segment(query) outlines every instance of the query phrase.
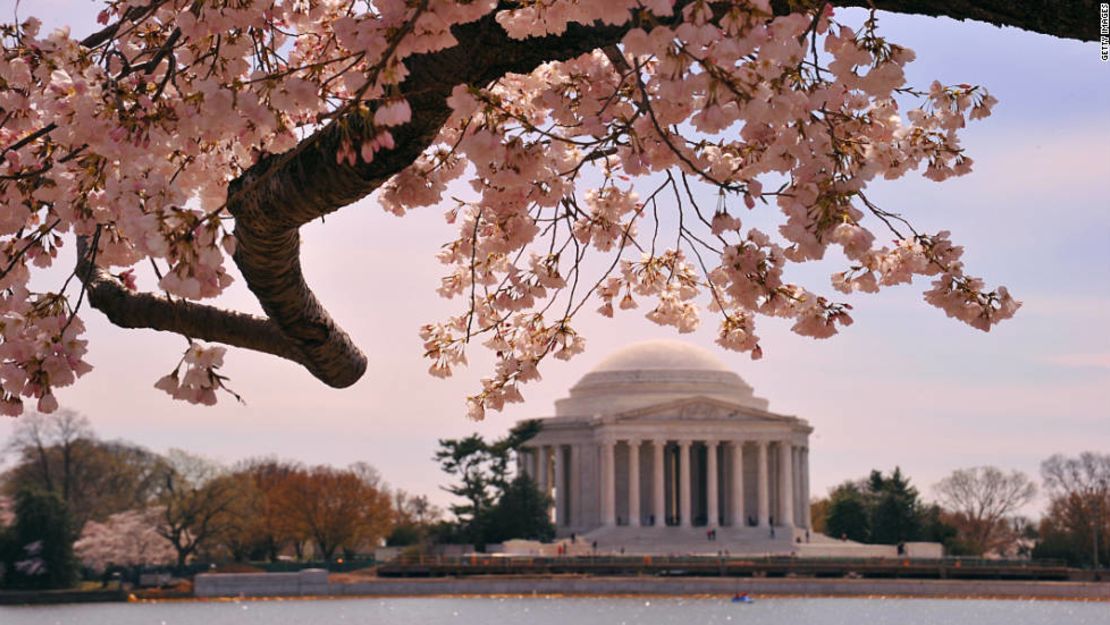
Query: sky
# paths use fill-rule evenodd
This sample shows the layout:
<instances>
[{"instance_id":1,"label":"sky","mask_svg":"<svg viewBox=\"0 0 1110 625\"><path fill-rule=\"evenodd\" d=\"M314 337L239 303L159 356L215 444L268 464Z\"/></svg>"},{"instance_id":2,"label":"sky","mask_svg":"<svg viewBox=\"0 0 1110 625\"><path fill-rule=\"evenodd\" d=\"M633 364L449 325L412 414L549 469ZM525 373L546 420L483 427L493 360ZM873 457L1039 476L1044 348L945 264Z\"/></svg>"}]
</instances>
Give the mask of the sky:
<instances>
[{"instance_id":1,"label":"sky","mask_svg":"<svg viewBox=\"0 0 1110 625\"><path fill-rule=\"evenodd\" d=\"M972 330L921 301L927 281L850 298L856 323L829 341L793 336L785 323L761 319L762 361L722 350L714 344L715 321L682 338L713 351L757 390L775 412L800 416L811 422L811 483L814 496L847 479L900 466L929 499L934 484L954 469L989 464L1038 476L1040 462L1053 453L1110 452L1110 158L1110 64L1099 61L1098 46L975 23L881 14L880 25L887 38L918 53L907 73L911 83L925 88L932 81L985 85L1000 101L991 117L968 127L961 137L975 165L973 174L938 184L916 176L874 184L869 196L882 207L909 215L921 231L951 230L971 273L1007 287L1024 305L1016 317L987 333ZM174 367L185 344L181 336L115 328L99 312L85 312L93 372L58 394L63 405L87 415L101 438L124 438L159 451L180 447L228 463L250 456L278 456L311 463L370 462L393 485L446 504L445 477L431 459L438 439L480 433L496 438L518 419L552 415L552 403L607 354L637 340L676 337L634 313L607 320L584 309L577 328L587 337L587 352L569 362L552 361L543 366L543 380L524 387L526 401L475 424L465 418L464 401L491 367L480 347L471 352L471 366L447 381L427 376L418 326L456 313L455 305L435 295L442 270L433 255L454 234L435 207L399 219L382 211L373 196L302 229L302 260L310 286L370 358L367 374L348 390L328 389L292 362L230 348L224 372L246 404L225 400L214 408L177 403L151 385ZM77 36L93 31L97 4L83 0L22 0L19 15L37 14L51 27L69 23ZM828 263L791 274L808 287L828 291L828 275L839 267ZM260 309L239 280L219 303L254 313ZM0 19L10 22L14 0L0 0ZM862 11L839 11L846 22L859 22ZM14 422L0 422L0 441L7 436Z\"/></svg>"}]
</instances>

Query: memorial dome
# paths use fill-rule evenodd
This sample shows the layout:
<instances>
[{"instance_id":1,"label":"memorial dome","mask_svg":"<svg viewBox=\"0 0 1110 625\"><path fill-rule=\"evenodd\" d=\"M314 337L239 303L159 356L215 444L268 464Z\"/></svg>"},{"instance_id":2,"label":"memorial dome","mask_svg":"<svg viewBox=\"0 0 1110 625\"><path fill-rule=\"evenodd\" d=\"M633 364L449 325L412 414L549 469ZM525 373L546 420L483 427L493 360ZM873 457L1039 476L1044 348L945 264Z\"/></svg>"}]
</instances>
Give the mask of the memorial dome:
<instances>
[{"instance_id":1,"label":"memorial dome","mask_svg":"<svg viewBox=\"0 0 1110 625\"><path fill-rule=\"evenodd\" d=\"M589 416L619 412L692 397L707 397L761 410L767 410L767 401L754 396L752 387L710 351L688 343L671 340L653 340L633 344L616 351L605 358L570 389L569 397L556 401L556 415L561 416Z\"/></svg>"},{"instance_id":2,"label":"memorial dome","mask_svg":"<svg viewBox=\"0 0 1110 625\"><path fill-rule=\"evenodd\" d=\"M653 340L636 343L620 349L603 359L591 372L646 370L698 370L731 372L726 364L709 351L691 344L672 340Z\"/></svg>"}]
</instances>

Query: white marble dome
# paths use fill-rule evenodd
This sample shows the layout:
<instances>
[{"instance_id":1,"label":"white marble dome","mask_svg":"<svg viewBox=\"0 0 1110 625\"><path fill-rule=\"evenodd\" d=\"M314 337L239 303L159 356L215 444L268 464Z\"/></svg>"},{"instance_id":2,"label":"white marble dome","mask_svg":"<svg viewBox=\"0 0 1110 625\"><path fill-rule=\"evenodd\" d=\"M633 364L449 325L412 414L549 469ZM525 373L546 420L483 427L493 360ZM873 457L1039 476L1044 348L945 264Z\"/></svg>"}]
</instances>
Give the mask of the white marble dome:
<instances>
[{"instance_id":1,"label":"white marble dome","mask_svg":"<svg viewBox=\"0 0 1110 625\"><path fill-rule=\"evenodd\" d=\"M682 370L730 371L725 363L709 351L691 344L673 340L653 340L636 343L614 352L601 361L591 372L611 371L658 370L663 369Z\"/></svg>"},{"instance_id":2,"label":"white marble dome","mask_svg":"<svg viewBox=\"0 0 1110 625\"><path fill-rule=\"evenodd\" d=\"M571 388L568 397L556 401L556 415L585 417L617 413L693 397L706 397L767 411L768 401L754 396L752 387L710 351L688 343L672 340L653 340L633 344L610 354Z\"/></svg>"}]
</instances>

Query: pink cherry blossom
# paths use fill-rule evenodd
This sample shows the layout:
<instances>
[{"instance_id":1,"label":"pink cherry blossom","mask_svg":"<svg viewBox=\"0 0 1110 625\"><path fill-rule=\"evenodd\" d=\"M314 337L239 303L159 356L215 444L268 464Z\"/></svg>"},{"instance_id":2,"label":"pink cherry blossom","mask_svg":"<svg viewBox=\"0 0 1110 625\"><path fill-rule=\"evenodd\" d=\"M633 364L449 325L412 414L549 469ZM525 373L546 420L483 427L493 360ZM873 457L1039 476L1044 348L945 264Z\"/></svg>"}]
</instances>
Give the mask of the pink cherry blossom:
<instances>
[{"instance_id":1,"label":"pink cherry blossom","mask_svg":"<svg viewBox=\"0 0 1110 625\"><path fill-rule=\"evenodd\" d=\"M721 4L659 0L545 0L507 5L490 0L401 1L263 0L211 3L171 0L153 6L140 27L115 28L91 51L63 29L43 35L36 19L12 27L0 55L0 268L0 413L19 414L25 397L45 412L57 408L57 391L87 373L80 279L65 281L56 292L30 290L54 263L64 242L78 237L121 288L136 291L137 273L153 265L162 296L195 301L219 297L233 280L226 264L238 249L228 212L229 185L258 163L271 164L299 150L319 150L313 139L322 129L335 130L325 158L335 169L358 175L397 158L433 94L406 92L412 60L458 46L459 26L483 19L516 42L604 24L628 29L617 44L471 84L444 85L435 114L447 119L438 130L420 125L422 153L382 184L376 200L393 215L439 204L456 233L437 257L446 267L437 292L460 303L458 313L420 329L430 374L443 378L465 364L473 338L496 354L494 370L466 406L472 419L522 399L522 385L537 378L544 358L571 358L585 348L573 320L586 303L604 316L640 308L648 319L686 333L698 328L703 311L719 316L718 344L759 357L763 352L754 328L759 315L788 319L798 334L825 339L851 323L850 306L786 281L789 264L817 261L835 244L849 263L832 274L832 288L846 296L930 277L925 301L982 331L1013 315L1020 305L1008 292L969 275L948 233L923 234L867 198L869 182L918 173L937 182L972 171L958 135L969 121L988 117L997 100L979 85L935 83L914 91L905 79L915 53L881 36L874 18L857 31L838 23L830 7L776 16L767 0ZM210 406L226 390L222 348L193 341L172 371L154 386L177 399ZM747 210L780 211L782 225L772 234L745 226ZM99 20L108 24L132 21L134 2L107 2ZM465 176L470 186L449 196L447 186ZM713 193L720 199L716 209L699 204Z\"/></svg>"}]
</instances>

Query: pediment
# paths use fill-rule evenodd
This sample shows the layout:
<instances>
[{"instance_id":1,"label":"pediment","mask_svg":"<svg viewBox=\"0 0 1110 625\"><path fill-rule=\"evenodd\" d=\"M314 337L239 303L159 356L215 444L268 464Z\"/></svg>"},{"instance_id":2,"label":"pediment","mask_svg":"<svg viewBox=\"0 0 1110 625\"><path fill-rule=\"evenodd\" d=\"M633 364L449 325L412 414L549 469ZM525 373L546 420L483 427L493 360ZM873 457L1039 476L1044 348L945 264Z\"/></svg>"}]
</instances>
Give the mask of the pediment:
<instances>
[{"instance_id":1,"label":"pediment","mask_svg":"<svg viewBox=\"0 0 1110 625\"><path fill-rule=\"evenodd\" d=\"M744 405L701 396L696 396L612 414L609 418L616 421L640 421L685 420L737 420L768 422L797 421L795 417L780 415Z\"/></svg>"}]
</instances>

